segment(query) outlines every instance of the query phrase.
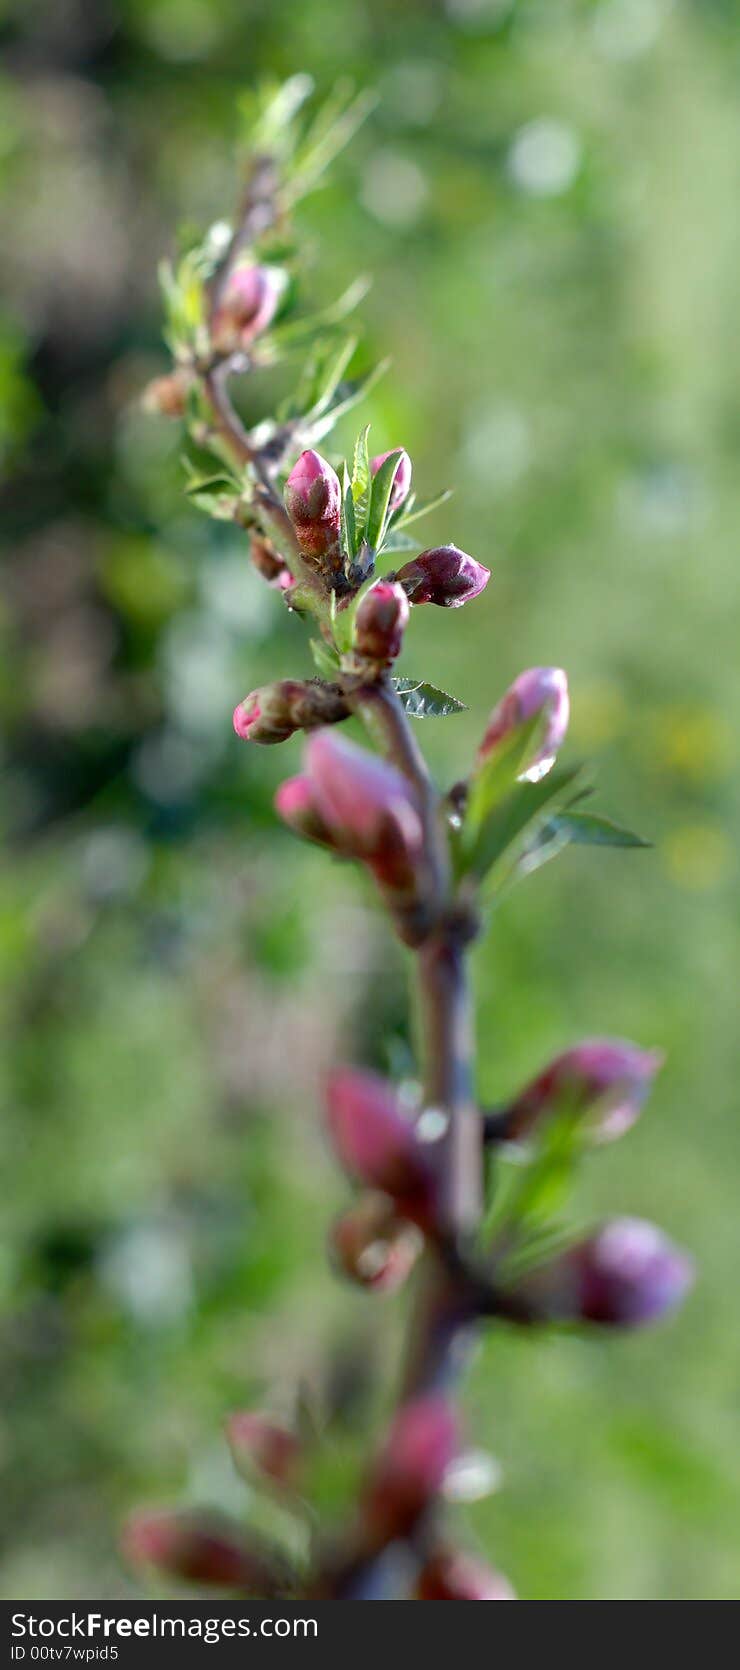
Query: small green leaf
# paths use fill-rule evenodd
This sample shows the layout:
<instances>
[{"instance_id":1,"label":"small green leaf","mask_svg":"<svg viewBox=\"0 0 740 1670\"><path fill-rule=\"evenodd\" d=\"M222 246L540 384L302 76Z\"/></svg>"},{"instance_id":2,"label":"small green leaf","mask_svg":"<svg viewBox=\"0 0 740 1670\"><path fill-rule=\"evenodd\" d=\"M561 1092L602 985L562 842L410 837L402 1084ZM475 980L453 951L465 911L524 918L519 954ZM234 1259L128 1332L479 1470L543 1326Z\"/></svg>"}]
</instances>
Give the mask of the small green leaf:
<instances>
[{"instance_id":1,"label":"small green leaf","mask_svg":"<svg viewBox=\"0 0 740 1670\"><path fill-rule=\"evenodd\" d=\"M509 794L495 804L477 829L470 826L466 818L462 831L461 852L464 869L482 879L544 814L548 806L561 799L578 775L582 767L578 766L564 771L556 771L536 782L518 782Z\"/></svg>"},{"instance_id":2,"label":"small green leaf","mask_svg":"<svg viewBox=\"0 0 740 1670\"><path fill-rule=\"evenodd\" d=\"M330 682L334 682L339 665L339 658L335 650L321 639L311 639L309 645L313 661L320 675Z\"/></svg>"},{"instance_id":3,"label":"small green leaf","mask_svg":"<svg viewBox=\"0 0 740 1670\"><path fill-rule=\"evenodd\" d=\"M376 551L380 549L388 515L388 508L401 453L400 448L389 454L380 466L372 480L366 535L370 547Z\"/></svg>"},{"instance_id":4,"label":"small green leaf","mask_svg":"<svg viewBox=\"0 0 740 1670\"><path fill-rule=\"evenodd\" d=\"M357 533L354 502L351 484L346 464L342 468L342 480L341 531L343 548L351 563L353 561L357 550Z\"/></svg>"},{"instance_id":5,"label":"small green leaf","mask_svg":"<svg viewBox=\"0 0 740 1670\"><path fill-rule=\"evenodd\" d=\"M445 489L438 495L424 502L419 502L415 498L407 502L407 507L402 510L397 519L398 528L405 528L438 508L453 496L453 489Z\"/></svg>"},{"instance_id":6,"label":"small green leaf","mask_svg":"<svg viewBox=\"0 0 740 1670\"><path fill-rule=\"evenodd\" d=\"M396 677L391 681L409 717L420 719L430 717L443 717L466 710L466 704L455 697L428 683L415 680L411 678Z\"/></svg>"},{"instance_id":7,"label":"small green leaf","mask_svg":"<svg viewBox=\"0 0 740 1670\"><path fill-rule=\"evenodd\" d=\"M359 380L341 384L336 392L338 397L335 403L318 418L308 417L300 427L303 445L314 445L322 440L333 428L337 421L363 400L369 391L389 367L390 361L385 359Z\"/></svg>"},{"instance_id":8,"label":"small green leaf","mask_svg":"<svg viewBox=\"0 0 740 1670\"><path fill-rule=\"evenodd\" d=\"M534 745L543 723L542 714L536 714L529 720L515 727L496 744L486 758L475 767L471 780L463 831L466 843L472 842L476 834L497 804L514 788L534 750Z\"/></svg>"},{"instance_id":9,"label":"small green leaf","mask_svg":"<svg viewBox=\"0 0 740 1670\"><path fill-rule=\"evenodd\" d=\"M371 478L368 440L370 427L368 424L357 438L354 451L351 487L359 539L365 535L370 498Z\"/></svg>"},{"instance_id":10,"label":"small green leaf","mask_svg":"<svg viewBox=\"0 0 740 1670\"><path fill-rule=\"evenodd\" d=\"M567 811L558 815L554 821L557 831L568 842L572 844L619 848L648 849L652 844L632 832L599 815L581 812Z\"/></svg>"}]
</instances>

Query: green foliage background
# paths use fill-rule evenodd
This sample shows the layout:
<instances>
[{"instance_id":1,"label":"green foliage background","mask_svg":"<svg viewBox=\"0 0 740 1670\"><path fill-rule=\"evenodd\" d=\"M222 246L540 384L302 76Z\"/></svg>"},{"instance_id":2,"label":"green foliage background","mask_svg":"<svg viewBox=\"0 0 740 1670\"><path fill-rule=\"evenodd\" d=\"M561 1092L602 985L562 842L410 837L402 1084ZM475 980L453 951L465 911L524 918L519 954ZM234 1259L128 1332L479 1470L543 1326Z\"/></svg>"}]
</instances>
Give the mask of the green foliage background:
<instances>
[{"instance_id":1,"label":"green foliage background","mask_svg":"<svg viewBox=\"0 0 740 1670\"><path fill-rule=\"evenodd\" d=\"M368 1357L392 1375L403 1307L347 1296L325 1269L326 1214L345 1196L318 1136L319 1074L338 1055L382 1063L385 1034L404 1052L404 967L357 881L275 829L270 794L299 751L240 748L229 732L233 702L267 676L309 670L303 635L250 572L242 539L184 506L175 428L141 415L136 393L163 364L155 267L181 223L228 213L235 183L235 100L259 76L309 71L323 90L343 74L378 88L378 110L301 219L311 245L304 292L319 303L366 269L375 285L363 308L367 360L391 352L394 367L368 402L376 450L406 444L424 496L449 483L458 493L429 526L429 542L452 538L494 568L487 594L459 615L420 611L403 663L463 697L471 711L423 730L441 774L460 774L492 702L522 665L551 661L568 667L574 704L571 755L596 758L602 804L655 841L654 853L569 853L509 898L476 958L481 1095L498 1099L566 1042L597 1031L665 1047L669 1061L639 1128L584 1173L578 1207L652 1215L698 1256L697 1293L670 1328L621 1341L490 1337L477 1360L467 1399L471 1433L501 1461L502 1491L464 1511L467 1535L497 1559L526 1598L738 1598L737 1053L738 588L740 8L733 0L261 0L1 0L4 309L0 329L0 441L6 468L0 658L5 863L0 879L2 1175L3 1594L44 1598L136 1593L116 1557L117 1526L133 1503L192 1500L247 1509L219 1433L225 1412L259 1397L287 1400L296 1378L314 1385L328 1356L345 1405L365 1396ZM318 1489L339 1509L356 1461L344 1428L326 1449ZM250 419L270 407L267 383L250 390Z\"/></svg>"}]
</instances>

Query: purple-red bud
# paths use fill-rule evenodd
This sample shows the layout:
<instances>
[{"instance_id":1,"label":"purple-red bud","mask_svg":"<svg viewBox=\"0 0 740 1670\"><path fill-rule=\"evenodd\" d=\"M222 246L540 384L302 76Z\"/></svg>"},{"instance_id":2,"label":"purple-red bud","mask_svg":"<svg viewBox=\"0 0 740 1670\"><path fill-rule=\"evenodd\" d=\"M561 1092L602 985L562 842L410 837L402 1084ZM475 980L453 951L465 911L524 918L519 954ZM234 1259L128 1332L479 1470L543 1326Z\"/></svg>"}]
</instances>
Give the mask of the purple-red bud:
<instances>
[{"instance_id":1,"label":"purple-red bud","mask_svg":"<svg viewBox=\"0 0 740 1670\"><path fill-rule=\"evenodd\" d=\"M357 1285L376 1292L394 1293L403 1285L415 1263L423 1243L417 1228L398 1216L393 1204L384 1194L366 1193L336 1220L330 1229L329 1244L332 1260L341 1272Z\"/></svg>"},{"instance_id":2,"label":"purple-red bud","mask_svg":"<svg viewBox=\"0 0 740 1670\"><path fill-rule=\"evenodd\" d=\"M254 339L268 327L273 319L285 287L284 275L276 268L254 265L238 267L231 273L213 318L211 335L214 346L221 352L228 354L248 347Z\"/></svg>"},{"instance_id":3,"label":"purple-red bud","mask_svg":"<svg viewBox=\"0 0 740 1670\"><path fill-rule=\"evenodd\" d=\"M516 1593L503 1575L476 1558L460 1551L440 1549L430 1557L419 1576L415 1597L420 1600L516 1600Z\"/></svg>"},{"instance_id":4,"label":"purple-red bud","mask_svg":"<svg viewBox=\"0 0 740 1670\"><path fill-rule=\"evenodd\" d=\"M438 606L456 608L479 595L488 583L491 571L453 544L427 550L401 568L396 577L414 605L430 603Z\"/></svg>"},{"instance_id":5,"label":"purple-red bud","mask_svg":"<svg viewBox=\"0 0 740 1670\"><path fill-rule=\"evenodd\" d=\"M121 1545L124 1557L134 1566L152 1565L166 1575L194 1584L235 1589L257 1596L274 1594L286 1584L285 1570L260 1546L242 1539L240 1530L219 1516L202 1512L142 1512L134 1513L124 1529Z\"/></svg>"},{"instance_id":6,"label":"purple-red bud","mask_svg":"<svg viewBox=\"0 0 740 1670\"><path fill-rule=\"evenodd\" d=\"M405 589L399 584L380 580L368 590L358 605L354 628L354 649L358 655L382 667L389 665L400 654L410 609Z\"/></svg>"},{"instance_id":7,"label":"purple-red bud","mask_svg":"<svg viewBox=\"0 0 740 1670\"><path fill-rule=\"evenodd\" d=\"M440 1395L431 1394L409 1401L397 1414L371 1473L363 1501L366 1520L378 1541L386 1541L408 1535L439 1493L459 1447L457 1424L450 1404Z\"/></svg>"},{"instance_id":8,"label":"purple-red bud","mask_svg":"<svg viewBox=\"0 0 740 1670\"><path fill-rule=\"evenodd\" d=\"M279 553L273 544L262 536L252 533L250 541L250 554L253 565L271 587L281 590L287 590L293 583L293 576Z\"/></svg>"},{"instance_id":9,"label":"purple-red bud","mask_svg":"<svg viewBox=\"0 0 740 1670\"><path fill-rule=\"evenodd\" d=\"M265 744L274 744L284 741L299 729L310 730L338 722L346 717L348 710L343 697L335 687L317 682L282 680L254 691L237 706L232 717L235 733L243 740Z\"/></svg>"},{"instance_id":10,"label":"purple-red bud","mask_svg":"<svg viewBox=\"0 0 740 1670\"><path fill-rule=\"evenodd\" d=\"M433 1215L436 1181L428 1152L400 1107L393 1087L381 1077L370 1072L348 1068L335 1071L330 1077L327 1089L328 1127L334 1148L343 1167L354 1179L393 1198L401 1215L424 1227Z\"/></svg>"},{"instance_id":11,"label":"purple-red bud","mask_svg":"<svg viewBox=\"0 0 740 1670\"><path fill-rule=\"evenodd\" d=\"M651 1323L678 1306L693 1283L694 1273L692 1259L672 1243L658 1227L636 1218L619 1218L609 1222L550 1263L524 1276L513 1291L514 1301L522 1301L529 1311L528 1320L583 1321L610 1326L629 1327Z\"/></svg>"},{"instance_id":12,"label":"purple-red bud","mask_svg":"<svg viewBox=\"0 0 740 1670\"><path fill-rule=\"evenodd\" d=\"M537 668L528 669L516 678L491 714L475 763L480 766L503 744L513 741L516 733L538 717L540 721L523 769L518 773L521 779L537 781L549 771L567 732L569 716L569 700L566 673L559 668Z\"/></svg>"},{"instance_id":13,"label":"purple-red bud","mask_svg":"<svg viewBox=\"0 0 740 1670\"><path fill-rule=\"evenodd\" d=\"M341 488L338 476L330 464L313 450L306 450L300 455L287 480L284 493L285 504L303 556L310 562L336 569L340 554L341 501Z\"/></svg>"},{"instance_id":14,"label":"purple-red bud","mask_svg":"<svg viewBox=\"0 0 740 1670\"><path fill-rule=\"evenodd\" d=\"M371 461L371 472L374 477L382 465L387 459L397 453L398 463L395 473L389 501L389 512L393 512L403 504L407 498L410 490L412 475L412 464L409 456L404 449L389 449L388 451L374 457Z\"/></svg>"},{"instance_id":15,"label":"purple-red bud","mask_svg":"<svg viewBox=\"0 0 740 1670\"><path fill-rule=\"evenodd\" d=\"M411 871L422 846L422 825L408 782L394 766L363 749L327 731L319 731L306 745L308 773L315 791L315 804L329 831L342 846L381 868L387 881Z\"/></svg>"},{"instance_id":16,"label":"purple-red bud","mask_svg":"<svg viewBox=\"0 0 740 1670\"><path fill-rule=\"evenodd\" d=\"M297 775L281 783L275 794L274 805L280 817L296 834L337 851L339 850L317 808L313 786L309 778L303 775Z\"/></svg>"},{"instance_id":17,"label":"purple-red bud","mask_svg":"<svg viewBox=\"0 0 740 1670\"><path fill-rule=\"evenodd\" d=\"M252 1411L242 1411L231 1415L226 1422L226 1435L237 1470L249 1480L260 1479L284 1489L295 1488L300 1471L304 1448L296 1433L267 1415Z\"/></svg>"},{"instance_id":18,"label":"purple-red bud","mask_svg":"<svg viewBox=\"0 0 740 1670\"><path fill-rule=\"evenodd\" d=\"M496 1134L503 1140L523 1141L542 1119L560 1110L585 1117L592 1138L599 1141L614 1140L626 1132L636 1121L663 1059L661 1052L644 1050L627 1041L614 1039L589 1039L567 1050L552 1060L498 1117Z\"/></svg>"}]
</instances>

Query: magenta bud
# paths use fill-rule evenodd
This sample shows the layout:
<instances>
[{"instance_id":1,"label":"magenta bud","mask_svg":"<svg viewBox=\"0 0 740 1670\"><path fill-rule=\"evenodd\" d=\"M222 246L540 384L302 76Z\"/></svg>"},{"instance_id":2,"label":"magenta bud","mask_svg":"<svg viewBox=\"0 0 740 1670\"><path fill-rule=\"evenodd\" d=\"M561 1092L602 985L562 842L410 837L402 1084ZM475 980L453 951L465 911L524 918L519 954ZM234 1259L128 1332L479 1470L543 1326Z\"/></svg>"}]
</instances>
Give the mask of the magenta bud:
<instances>
[{"instance_id":1,"label":"magenta bud","mask_svg":"<svg viewBox=\"0 0 740 1670\"><path fill-rule=\"evenodd\" d=\"M516 1600L516 1594L504 1576L474 1557L460 1551L443 1549L437 1551L427 1562L419 1577L415 1598L421 1600Z\"/></svg>"},{"instance_id":2,"label":"magenta bud","mask_svg":"<svg viewBox=\"0 0 740 1670\"><path fill-rule=\"evenodd\" d=\"M251 1411L243 1411L231 1415L226 1422L226 1434L236 1468L248 1481L261 1480L284 1489L295 1488L302 1461L303 1447L296 1433L267 1415Z\"/></svg>"},{"instance_id":3,"label":"magenta bud","mask_svg":"<svg viewBox=\"0 0 740 1670\"><path fill-rule=\"evenodd\" d=\"M488 583L491 571L452 544L424 551L416 558L404 565L398 573L397 579L414 605L429 603L444 607L457 608L479 595Z\"/></svg>"},{"instance_id":4,"label":"magenta bud","mask_svg":"<svg viewBox=\"0 0 740 1670\"><path fill-rule=\"evenodd\" d=\"M327 1089L328 1127L334 1148L343 1167L355 1179L392 1197L402 1215L423 1226L431 1219L436 1191L434 1174L429 1155L410 1121L401 1110L393 1087L381 1077L369 1072L348 1068L335 1071L330 1077Z\"/></svg>"},{"instance_id":5,"label":"magenta bud","mask_svg":"<svg viewBox=\"0 0 740 1670\"><path fill-rule=\"evenodd\" d=\"M371 461L371 472L374 477L383 463L396 452L398 456L398 463L394 478L389 501L389 509L391 513L399 508L406 500L410 490L412 475L412 464L409 456L404 449L389 449L389 451L376 456Z\"/></svg>"},{"instance_id":6,"label":"magenta bud","mask_svg":"<svg viewBox=\"0 0 740 1670\"><path fill-rule=\"evenodd\" d=\"M285 740L299 729L312 730L337 722L347 716L347 705L336 687L316 681L282 680L254 691L234 710L233 724L236 734L243 740L265 744L275 744Z\"/></svg>"},{"instance_id":7,"label":"magenta bud","mask_svg":"<svg viewBox=\"0 0 740 1670\"><path fill-rule=\"evenodd\" d=\"M285 278L280 270L272 267L252 265L237 267L230 275L215 313L212 324L212 342L221 353L233 353L248 347L254 339L268 327L272 321L285 288Z\"/></svg>"},{"instance_id":8,"label":"magenta bud","mask_svg":"<svg viewBox=\"0 0 740 1670\"><path fill-rule=\"evenodd\" d=\"M381 666L389 665L400 653L410 610L406 592L400 584L380 580L366 592L357 608L354 629L354 649L358 655Z\"/></svg>"},{"instance_id":9,"label":"magenta bud","mask_svg":"<svg viewBox=\"0 0 740 1670\"><path fill-rule=\"evenodd\" d=\"M693 1261L652 1224L632 1217L612 1220L552 1262L523 1277L514 1290L514 1298L530 1306L530 1319L580 1320L603 1325L625 1327L644 1325L677 1308L694 1281Z\"/></svg>"},{"instance_id":10,"label":"magenta bud","mask_svg":"<svg viewBox=\"0 0 740 1670\"><path fill-rule=\"evenodd\" d=\"M519 778L536 782L550 770L567 731L569 716L569 700L566 673L558 668L533 668L522 673L516 678L492 713L477 756L477 764L481 765L503 744L515 741L516 735L537 718L540 722L531 740L524 769L519 772Z\"/></svg>"},{"instance_id":11,"label":"magenta bud","mask_svg":"<svg viewBox=\"0 0 740 1670\"><path fill-rule=\"evenodd\" d=\"M408 1535L439 1493L446 1475L458 1451L458 1435L455 1417L446 1399L440 1395L431 1394L409 1401L397 1414L372 1471L363 1504L367 1521L378 1540L385 1541Z\"/></svg>"},{"instance_id":12,"label":"magenta bud","mask_svg":"<svg viewBox=\"0 0 740 1670\"><path fill-rule=\"evenodd\" d=\"M322 559L328 559L331 567L336 567L339 551L341 516L341 488L338 476L330 464L313 450L306 450L299 457L287 480L284 493L285 505L294 528L302 554L307 560L321 563Z\"/></svg>"},{"instance_id":13,"label":"magenta bud","mask_svg":"<svg viewBox=\"0 0 740 1670\"><path fill-rule=\"evenodd\" d=\"M189 1583L240 1590L254 1595L273 1594L285 1582L285 1575L260 1546L244 1542L238 1527L216 1515L203 1512L143 1512L134 1513L124 1529L121 1545L124 1557L134 1566L152 1565L164 1574Z\"/></svg>"},{"instance_id":14,"label":"magenta bud","mask_svg":"<svg viewBox=\"0 0 740 1670\"><path fill-rule=\"evenodd\" d=\"M375 864L387 865L389 881L393 874L410 869L422 846L422 826L408 782L394 766L363 749L327 731L319 731L306 745L308 772L315 790L315 803L329 831L341 845Z\"/></svg>"},{"instance_id":15,"label":"magenta bud","mask_svg":"<svg viewBox=\"0 0 740 1670\"><path fill-rule=\"evenodd\" d=\"M661 1052L644 1050L626 1040L589 1039L558 1055L500 1114L497 1133L504 1140L521 1141L544 1118L559 1111L584 1116L594 1140L613 1141L626 1132L636 1121L663 1059Z\"/></svg>"},{"instance_id":16,"label":"magenta bud","mask_svg":"<svg viewBox=\"0 0 740 1670\"><path fill-rule=\"evenodd\" d=\"M330 1231L329 1242L330 1253L335 1266L350 1280L361 1287L377 1292L394 1293L404 1284L414 1265L424 1242L416 1227L398 1216L392 1202L383 1194L365 1193L335 1221Z\"/></svg>"}]
</instances>

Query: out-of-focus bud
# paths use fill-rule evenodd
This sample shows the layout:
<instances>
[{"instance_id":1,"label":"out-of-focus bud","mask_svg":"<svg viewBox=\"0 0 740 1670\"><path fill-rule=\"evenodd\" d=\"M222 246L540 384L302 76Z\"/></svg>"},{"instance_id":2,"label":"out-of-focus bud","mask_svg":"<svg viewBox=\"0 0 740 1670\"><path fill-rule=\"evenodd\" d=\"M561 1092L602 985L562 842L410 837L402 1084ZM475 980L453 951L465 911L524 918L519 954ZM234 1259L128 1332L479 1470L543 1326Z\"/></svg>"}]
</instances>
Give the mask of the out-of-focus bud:
<instances>
[{"instance_id":1,"label":"out-of-focus bud","mask_svg":"<svg viewBox=\"0 0 740 1670\"><path fill-rule=\"evenodd\" d=\"M594 1140L602 1142L617 1139L635 1123L663 1060L662 1052L645 1050L625 1040L609 1039L588 1039L559 1055L494 1119L496 1136L501 1140L521 1141L547 1116L560 1110L583 1117Z\"/></svg>"},{"instance_id":2,"label":"out-of-focus bud","mask_svg":"<svg viewBox=\"0 0 740 1670\"><path fill-rule=\"evenodd\" d=\"M477 765L481 765L503 744L514 740L515 733L524 730L532 720L539 719L532 741L532 749L519 776L523 780L538 781L551 769L567 731L569 716L569 699L566 672L556 668L533 668L519 674L491 714L485 734L477 755Z\"/></svg>"},{"instance_id":3,"label":"out-of-focus bud","mask_svg":"<svg viewBox=\"0 0 740 1670\"><path fill-rule=\"evenodd\" d=\"M449 1404L441 1395L427 1395L408 1402L395 1417L383 1447L375 1462L363 1499L364 1514L373 1536L381 1543L409 1534L439 1493L458 1448L457 1424Z\"/></svg>"},{"instance_id":4,"label":"out-of-focus bud","mask_svg":"<svg viewBox=\"0 0 740 1670\"><path fill-rule=\"evenodd\" d=\"M243 740L265 744L275 744L285 740L299 729L310 730L338 722L347 716L347 706L339 690L330 685L309 681L282 680L254 691L234 709L233 722L235 733Z\"/></svg>"},{"instance_id":5,"label":"out-of-focus bud","mask_svg":"<svg viewBox=\"0 0 740 1670\"><path fill-rule=\"evenodd\" d=\"M369 1072L348 1068L335 1071L330 1077L327 1090L328 1127L337 1156L348 1173L357 1180L392 1197L400 1213L424 1227L433 1215L436 1192L436 1180L429 1153L400 1107L393 1087L384 1078Z\"/></svg>"},{"instance_id":6,"label":"out-of-focus bud","mask_svg":"<svg viewBox=\"0 0 740 1670\"><path fill-rule=\"evenodd\" d=\"M478 1559L461 1551L440 1549L428 1560L418 1579L416 1598L422 1600L516 1600L516 1594L504 1576Z\"/></svg>"},{"instance_id":7,"label":"out-of-focus bud","mask_svg":"<svg viewBox=\"0 0 740 1670\"><path fill-rule=\"evenodd\" d=\"M214 347L221 353L229 354L247 348L271 323L285 288L285 276L278 268L253 265L237 267L230 275L213 318L211 334Z\"/></svg>"},{"instance_id":8,"label":"out-of-focus bud","mask_svg":"<svg viewBox=\"0 0 740 1670\"><path fill-rule=\"evenodd\" d=\"M240 1590L255 1596L270 1596L287 1586L287 1575L281 1563L254 1541L244 1542L238 1527L216 1515L196 1512L143 1512L133 1514L124 1530L121 1546L124 1557L134 1566L152 1565L165 1574L189 1583Z\"/></svg>"},{"instance_id":9,"label":"out-of-focus bud","mask_svg":"<svg viewBox=\"0 0 740 1670\"><path fill-rule=\"evenodd\" d=\"M524 1276L513 1289L514 1301L522 1301L530 1314L524 1320L584 1321L611 1326L636 1326L655 1321L678 1306L693 1283L693 1263L689 1256L673 1244L656 1226L636 1218L614 1219L548 1264Z\"/></svg>"},{"instance_id":10,"label":"out-of-focus bud","mask_svg":"<svg viewBox=\"0 0 740 1670\"><path fill-rule=\"evenodd\" d=\"M250 555L254 567L273 589L286 590L293 584L293 576L272 542L259 535L252 533L250 541Z\"/></svg>"},{"instance_id":11,"label":"out-of-focus bud","mask_svg":"<svg viewBox=\"0 0 740 1670\"><path fill-rule=\"evenodd\" d=\"M354 648L357 655L376 664L380 668L388 666L400 653L410 610L407 595L402 585L380 580L366 592L357 609L354 628Z\"/></svg>"},{"instance_id":12,"label":"out-of-focus bud","mask_svg":"<svg viewBox=\"0 0 740 1670\"><path fill-rule=\"evenodd\" d=\"M297 775L281 783L275 795L274 804L280 817L296 834L330 848L334 851L340 851L317 808L312 782L305 775Z\"/></svg>"},{"instance_id":13,"label":"out-of-focus bud","mask_svg":"<svg viewBox=\"0 0 740 1670\"><path fill-rule=\"evenodd\" d=\"M226 1422L226 1434L237 1471L249 1481L260 1480L283 1489L295 1489L303 1455L303 1447L296 1433L267 1415L251 1411L243 1411L231 1415Z\"/></svg>"},{"instance_id":14,"label":"out-of-focus bud","mask_svg":"<svg viewBox=\"0 0 740 1670\"><path fill-rule=\"evenodd\" d=\"M371 461L371 472L374 477L382 465L388 458L397 453L398 463L394 478L389 501L389 509L391 513L400 507L406 500L410 490L412 475L412 464L409 456L404 449L389 449L388 451L374 457Z\"/></svg>"},{"instance_id":15,"label":"out-of-focus bud","mask_svg":"<svg viewBox=\"0 0 740 1670\"><path fill-rule=\"evenodd\" d=\"M329 1243L331 1256L335 1264L350 1280L367 1289L385 1293L394 1293L403 1285L415 1263L423 1244L423 1238L416 1227L399 1217L391 1201L383 1194L367 1193L337 1219L330 1230Z\"/></svg>"},{"instance_id":16,"label":"out-of-focus bud","mask_svg":"<svg viewBox=\"0 0 740 1670\"><path fill-rule=\"evenodd\" d=\"M454 545L450 544L425 551L402 567L396 577L414 605L429 603L443 607L456 608L479 595L488 583L491 571Z\"/></svg>"},{"instance_id":17,"label":"out-of-focus bud","mask_svg":"<svg viewBox=\"0 0 740 1670\"><path fill-rule=\"evenodd\" d=\"M145 388L142 398L143 409L152 414L178 419L185 415L190 379L184 369L177 369L171 373L155 378Z\"/></svg>"},{"instance_id":18,"label":"out-of-focus bud","mask_svg":"<svg viewBox=\"0 0 740 1670\"><path fill-rule=\"evenodd\" d=\"M370 862L389 884L406 879L422 846L422 826L408 781L392 765L363 749L326 731L321 731L307 743L308 773L314 786L316 805L328 828L339 842Z\"/></svg>"},{"instance_id":19,"label":"out-of-focus bud","mask_svg":"<svg viewBox=\"0 0 740 1670\"><path fill-rule=\"evenodd\" d=\"M301 552L308 562L333 569L339 565L340 552L341 500L341 488L338 476L330 464L315 451L306 449L299 457L287 480L284 494L285 506L294 528Z\"/></svg>"}]
</instances>

